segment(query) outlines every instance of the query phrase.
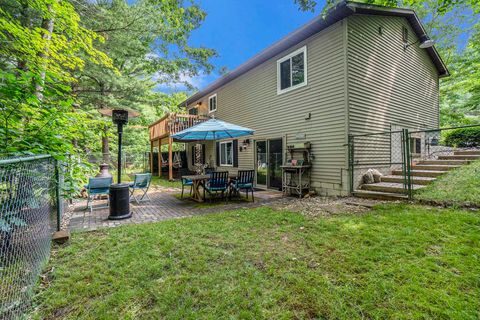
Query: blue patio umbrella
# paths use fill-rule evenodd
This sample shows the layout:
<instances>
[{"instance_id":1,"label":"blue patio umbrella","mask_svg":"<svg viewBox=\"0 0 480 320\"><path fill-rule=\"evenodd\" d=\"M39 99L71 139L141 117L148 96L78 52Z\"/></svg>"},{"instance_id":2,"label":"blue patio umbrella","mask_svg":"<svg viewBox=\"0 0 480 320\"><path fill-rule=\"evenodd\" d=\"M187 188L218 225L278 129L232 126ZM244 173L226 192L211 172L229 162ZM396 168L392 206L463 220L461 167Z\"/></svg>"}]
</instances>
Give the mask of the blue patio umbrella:
<instances>
[{"instance_id":1,"label":"blue patio umbrella","mask_svg":"<svg viewBox=\"0 0 480 320\"><path fill-rule=\"evenodd\" d=\"M216 140L234 138L254 134L254 130L240 126L216 119L210 119L206 121L181 131L171 136L173 138L180 141L182 141Z\"/></svg>"}]
</instances>

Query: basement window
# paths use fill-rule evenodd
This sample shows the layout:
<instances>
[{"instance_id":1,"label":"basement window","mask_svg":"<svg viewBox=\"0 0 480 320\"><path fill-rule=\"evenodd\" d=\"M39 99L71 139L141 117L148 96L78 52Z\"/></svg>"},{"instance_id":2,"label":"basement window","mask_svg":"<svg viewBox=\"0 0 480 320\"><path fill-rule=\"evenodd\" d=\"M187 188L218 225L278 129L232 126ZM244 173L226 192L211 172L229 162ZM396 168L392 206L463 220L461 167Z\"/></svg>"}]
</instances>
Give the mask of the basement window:
<instances>
[{"instance_id":1,"label":"basement window","mask_svg":"<svg viewBox=\"0 0 480 320\"><path fill-rule=\"evenodd\" d=\"M420 156L421 154L421 150L422 140L419 138L412 137L410 141L410 151L413 156Z\"/></svg>"},{"instance_id":2,"label":"basement window","mask_svg":"<svg viewBox=\"0 0 480 320\"><path fill-rule=\"evenodd\" d=\"M306 58L306 46L301 48L278 60L277 63L277 93L280 94L294 89L300 87L307 85Z\"/></svg>"}]
</instances>

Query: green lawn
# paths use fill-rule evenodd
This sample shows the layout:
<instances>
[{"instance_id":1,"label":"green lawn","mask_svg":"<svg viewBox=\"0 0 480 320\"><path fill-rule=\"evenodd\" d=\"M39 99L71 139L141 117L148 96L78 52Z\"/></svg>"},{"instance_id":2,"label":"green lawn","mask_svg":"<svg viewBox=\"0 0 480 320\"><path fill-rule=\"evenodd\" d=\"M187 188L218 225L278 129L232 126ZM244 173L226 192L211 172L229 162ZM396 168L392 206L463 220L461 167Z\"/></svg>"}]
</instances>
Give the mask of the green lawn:
<instances>
[{"instance_id":1,"label":"green lawn","mask_svg":"<svg viewBox=\"0 0 480 320\"><path fill-rule=\"evenodd\" d=\"M463 166L441 176L434 182L415 194L415 198L421 200L442 203L450 205L459 206L468 205L480 207L480 161L476 161L468 165Z\"/></svg>"},{"instance_id":2,"label":"green lawn","mask_svg":"<svg viewBox=\"0 0 480 320\"><path fill-rule=\"evenodd\" d=\"M38 294L36 301L39 307L35 318L58 319L269 319L307 319L320 318L353 319L357 318L426 319L478 319L480 311L480 216L478 212L399 205L388 205L361 215L342 215L326 218L308 218L299 214L274 210L266 207L250 210L241 210L151 224L133 225L87 233L73 233L70 245L58 247L50 262L50 286Z\"/></svg>"},{"instance_id":3,"label":"green lawn","mask_svg":"<svg viewBox=\"0 0 480 320\"><path fill-rule=\"evenodd\" d=\"M152 180L151 182L152 186L160 186L170 188L181 188L182 185L180 180L169 181L168 179L164 177L152 176ZM187 188L187 193L189 189L190 188Z\"/></svg>"},{"instance_id":4,"label":"green lawn","mask_svg":"<svg viewBox=\"0 0 480 320\"><path fill-rule=\"evenodd\" d=\"M181 181L179 180L170 181L164 176L161 177L157 176L152 176L151 185L154 186L158 186L170 188L181 188ZM122 182L133 182L134 178L134 173L128 174L126 173L122 175ZM115 174L111 174L115 177L115 180L117 176L115 172Z\"/></svg>"}]
</instances>

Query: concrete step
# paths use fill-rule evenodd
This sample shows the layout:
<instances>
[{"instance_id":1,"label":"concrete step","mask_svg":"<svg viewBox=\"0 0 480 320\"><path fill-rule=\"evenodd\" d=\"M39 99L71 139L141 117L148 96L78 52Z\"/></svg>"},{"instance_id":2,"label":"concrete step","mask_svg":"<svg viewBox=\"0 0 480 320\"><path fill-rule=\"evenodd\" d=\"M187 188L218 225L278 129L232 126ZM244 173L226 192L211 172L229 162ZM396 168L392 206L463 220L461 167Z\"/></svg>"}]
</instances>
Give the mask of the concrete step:
<instances>
[{"instance_id":1,"label":"concrete step","mask_svg":"<svg viewBox=\"0 0 480 320\"><path fill-rule=\"evenodd\" d=\"M457 165L428 165L419 164L412 166L411 170L418 170L437 171L448 171L460 167Z\"/></svg>"},{"instance_id":2,"label":"concrete step","mask_svg":"<svg viewBox=\"0 0 480 320\"><path fill-rule=\"evenodd\" d=\"M470 160L422 160L417 163L417 164L428 165L465 165L470 163L472 161Z\"/></svg>"},{"instance_id":3,"label":"concrete step","mask_svg":"<svg viewBox=\"0 0 480 320\"><path fill-rule=\"evenodd\" d=\"M480 150L476 149L477 150L464 150L454 151L454 155L476 155L480 156Z\"/></svg>"},{"instance_id":4,"label":"concrete step","mask_svg":"<svg viewBox=\"0 0 480 320\"><path fill-rule=\"evenodd\" d=\"M353 193L354 196L357 197L373 199L382 200L407 200L408 196L404 194L392 193L379 192L375 191L363 190L355 190Z\"/></svg>"},{"instance_id":5,"label":"concrete step","mask_svg":"<svg viewBox=\"0 0 480 320\"><path fill-rule=\"evenodd\" d=\"M445 173L445 171L440 171L422 170L412 170L410 171L412 176L425 177L437 177ZM403 176L402 170L398 169L399 170L394 170L392 171L392 175L396 175Z\"/></svg>"},{"instance_id":6,"label":"concrete step","mask_svg":"<svg viewBox=\"0 0 480 320\"><path fill-rule=\"evenodd\" d=\"M402 183L382 182L378 182L380 183L366 184L362 185L360 189L364 190L391 193L406 193L407 191ZM412 186L412 190L417 190L425 187L425 185L419 185L413 184Z\"/></svg>"},{"instance_id":7,"label":"concrete step","mask_svg":"<svg viewBox=\"0 0 480 320\"><path fill-rule=\"evenodd\" d=\"M480 159L480 155L439 155L438 158L440 160L475 160Z\"/></svg>"},{"instance_id":8,"label":"concrete step","mask_svg":"<svg viewBox=\"0 0 480 320\"><path fill-rule=\"evenodd\" d=\"M431 177L411 176L411 180L413 184L422 185L426 185L430 183L435 180L437 179L433 177ZM386 175L381 177L381 181L383 182L398 183L403 183L404 179L403 176L399 175Z\"/></svg>"}]
</instances>

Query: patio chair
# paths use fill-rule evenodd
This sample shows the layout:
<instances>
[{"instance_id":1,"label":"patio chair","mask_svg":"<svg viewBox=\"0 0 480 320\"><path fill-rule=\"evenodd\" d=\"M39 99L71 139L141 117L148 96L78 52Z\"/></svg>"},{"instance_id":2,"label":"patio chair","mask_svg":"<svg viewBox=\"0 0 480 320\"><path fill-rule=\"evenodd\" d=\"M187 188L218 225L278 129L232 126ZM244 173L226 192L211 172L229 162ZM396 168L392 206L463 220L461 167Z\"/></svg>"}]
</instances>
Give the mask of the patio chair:
<instances>
[{"instance_id":1,"label":"patio chair","mask_svg":"<svg viewBox=\"0 0 480 320\"><path fill-rule=\"evenodd\" d=\"M87 191L87 209L90 209L91 213L93 210L93 204L95 196L104 195L109 196L109 188L112 183L112 177L101 177L103 178L97 177L99 178L90 178L88 183L85 187ZM108 196L107 206L97 207L96 209L108 208L110 200Z\"/></svg>"},{"instance_id":2,"label":"patio chair","mask_svg":"<svg viewBox=\"0 0 480 320\"><path fill-rule=\"evenodd\" d=\"M220 192L221 194L221 199L225 198L225 200L227 199L226 194L228 187L228 171L215 171L210 173L210 178L206 184L204 188L204 199L205 197L205 190L209 194L211 198L210 198L212 201L212 197L214 193L216 197Z\"/></svg>"},{"instance_id":3,"label":"patio chair","mask_svg":"<svg viewBox=\"0 0 480 320\"><path fill-rule=\"evenodd\" d=\"M190 187L190 191L189 193L191 197L193 185L193 181L191 179L187 179L182 177L181 179L182 187L181 199L183 199L184 191L185 186Z\"/></svg>"},{"instance_id":4,"label":"patio chair","mask_svg":"<svg viewBox=\"0 0 480 320\"><path fill-rule=\"evenodd\" d=\"M252 195L252 200L254 203L254 180L255 170L239 170L237 175L237 179L234 182L233 187L238 194L241 190L245 190L246 194L246 198L248 199L248 192L250 191Z\"/></svg>"},{"instance_id":5,"label":"patio chair","mask_svg":"<svg viewBox=\"0 0 480 320\"><path fill-rule=\"evenodd\" d=\"M134 182L133 182L129 184L130 192L130 200L131 202L133 198L138 205L144 198L145 197L149 200L151 200L147 193L148 190L150 185L151 179L151 173L144 173L142 174L135 174L134 177ZM143 193L140 199L140 201L134 194L135 190L139 190L143 191Z\"/></svg>"}]
</instances>

